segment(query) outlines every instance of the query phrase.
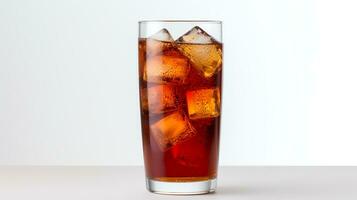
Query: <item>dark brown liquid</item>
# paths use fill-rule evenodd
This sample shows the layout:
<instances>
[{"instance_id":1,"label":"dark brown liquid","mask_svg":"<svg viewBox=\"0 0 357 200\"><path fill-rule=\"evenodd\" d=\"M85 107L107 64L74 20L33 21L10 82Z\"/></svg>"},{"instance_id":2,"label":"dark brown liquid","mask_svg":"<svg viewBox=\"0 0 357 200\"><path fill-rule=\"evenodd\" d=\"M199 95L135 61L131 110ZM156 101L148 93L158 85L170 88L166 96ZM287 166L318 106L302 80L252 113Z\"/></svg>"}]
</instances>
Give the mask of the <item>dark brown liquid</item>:
<instances>
[{"instance_id":1,"label":"dark brown liquid","mask_svg":"<svg viewBox=\"0 0 357 200\"><path fill-rule=\"evenodd\" d=\"M146 62L156 56L176 56L188 58L177 50L177 46L167 42L152 41L149 39L139 39L139 77L140 89L142 134L146 172L147 176L152 179L166 181L194 181L211 179L216 177L217 173L219 142L220 118L220 110L218 116L192 119L189 116L187 101L187 92L205 89L216 89L220 96L221 88L221 82L222 72L221 68L211 76L207 78L193 66L194 64L190 61L188 62L189 72L182 83L170 82L170 77L166 80L162 78L163 82L158 81L150 82L148 78L144 78L145 69ZM195 131L194 135L183 140L163 147L158 144L158 139L153 137L152 125L176 111L174 110L180 110L187 118ZM152 106L145 109L145 105L149 104L147 97L143 97L143 94L151 93L147 88L158 86L159 85L169 85L174 88L176 107L166 112L157 112ZM185 45L192 45L196 48L205 48L206 44L182 44ZM217 43L207 45L213 45L221 51L223 44ZM219 103L220 108L220 98Z\"/></svg>"}]
</instances>

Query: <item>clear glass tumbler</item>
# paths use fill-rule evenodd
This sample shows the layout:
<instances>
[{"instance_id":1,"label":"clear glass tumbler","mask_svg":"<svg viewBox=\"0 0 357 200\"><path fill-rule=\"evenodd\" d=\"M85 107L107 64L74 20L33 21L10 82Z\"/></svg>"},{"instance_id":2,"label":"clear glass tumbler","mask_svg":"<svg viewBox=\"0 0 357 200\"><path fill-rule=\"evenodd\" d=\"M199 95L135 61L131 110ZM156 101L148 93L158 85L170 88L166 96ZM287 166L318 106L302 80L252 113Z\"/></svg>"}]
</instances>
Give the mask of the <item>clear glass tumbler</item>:
<instances>
[{"instance_id":1,"label":"clear glass tumbler","mask_svg":"<svg viewBox=\"0 0 357 200\"><path fill-rule=\"evenodd\" d=\"M139 21L139 81L142 134L147 186L147 189L152 192L166 194L199 194L213 192L216 188L216 184L219 150L221 103L221 93L223 53L221 33L222 23L218 21Z\"/></svg>"}]
</instances>

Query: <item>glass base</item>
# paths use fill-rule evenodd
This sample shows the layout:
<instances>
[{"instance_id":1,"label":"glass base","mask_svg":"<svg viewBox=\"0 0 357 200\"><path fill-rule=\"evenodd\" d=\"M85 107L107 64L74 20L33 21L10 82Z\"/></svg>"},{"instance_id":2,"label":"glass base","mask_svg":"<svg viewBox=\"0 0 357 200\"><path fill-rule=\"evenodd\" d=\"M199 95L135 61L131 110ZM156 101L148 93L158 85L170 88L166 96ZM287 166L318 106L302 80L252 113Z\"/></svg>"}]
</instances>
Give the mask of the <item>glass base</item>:
<instances>
[{"instance_id":1,"label":"glass base","mask_svg":"<svg viewBox=\"0 0 357 200\"><path fill-rule=\"evenodd\" d=\"M159 181L148 178L146 178L146 186L149 191L154 193L163 194L183 195L204 194L208 193L215 192L217 183L216 179L212 179L203 181L185 182L171 182Z\"/></svg>"}]
</instances>

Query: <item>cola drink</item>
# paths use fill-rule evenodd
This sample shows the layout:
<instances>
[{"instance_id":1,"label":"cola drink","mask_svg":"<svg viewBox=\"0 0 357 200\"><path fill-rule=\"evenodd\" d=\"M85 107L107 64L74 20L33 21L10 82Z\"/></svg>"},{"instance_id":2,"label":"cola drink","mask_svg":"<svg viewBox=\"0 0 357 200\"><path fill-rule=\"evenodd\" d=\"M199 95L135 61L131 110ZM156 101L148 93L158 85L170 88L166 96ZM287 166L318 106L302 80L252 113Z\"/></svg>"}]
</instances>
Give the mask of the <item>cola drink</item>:
<instances>
[{"instance_id":1,"label":"cola drink","mask_svg":"<svg viewBox=\"0 0 357 200\"><path fill-rule=\"evenodd\" d=\"M146 176L151 180L167 182L187 182L204 181L216 179L217 173L220 131L222 68L222 44L211 36L200 27L196 26L174 41L168 30L162 29L148 38L139 38L139 73L141 120L143 145Z\"/></svg>"}]
</instances>

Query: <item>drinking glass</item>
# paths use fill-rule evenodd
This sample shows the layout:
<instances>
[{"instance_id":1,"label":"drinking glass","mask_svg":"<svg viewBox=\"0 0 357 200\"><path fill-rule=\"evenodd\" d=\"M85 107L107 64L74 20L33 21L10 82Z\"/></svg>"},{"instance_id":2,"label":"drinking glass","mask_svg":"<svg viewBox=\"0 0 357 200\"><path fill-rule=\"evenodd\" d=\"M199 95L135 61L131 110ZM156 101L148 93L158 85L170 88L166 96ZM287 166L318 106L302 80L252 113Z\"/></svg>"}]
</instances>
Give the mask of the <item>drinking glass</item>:
<instances>
[{"instance_id":1,"label":"drinking glass","mask_svg":"<svg viewBox=\"0 0 357 200\"><path fill-rule=\"evenodd\" d=\"M142 136L147 188L151 192L166 194L201 194L216 191L216 184L219 150L220 126L222 87L221 89L223 55L221 31L222 27L221 21L188 21L178 20L172 21L163 20L159 21L139 21L139 39L138 43L139 49L139 84Z\"/></svg>"}]
</instances>

